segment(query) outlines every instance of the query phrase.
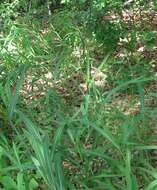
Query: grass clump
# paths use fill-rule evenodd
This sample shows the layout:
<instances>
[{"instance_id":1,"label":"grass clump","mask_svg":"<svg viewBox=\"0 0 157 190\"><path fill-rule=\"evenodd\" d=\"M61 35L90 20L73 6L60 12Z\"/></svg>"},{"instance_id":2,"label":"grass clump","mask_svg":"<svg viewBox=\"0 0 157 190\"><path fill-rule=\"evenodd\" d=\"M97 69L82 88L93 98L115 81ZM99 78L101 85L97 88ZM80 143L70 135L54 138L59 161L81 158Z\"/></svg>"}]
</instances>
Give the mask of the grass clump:
<instances>
[{"instance_id":1,"label":"grass clump","mask_svg":"<svg viewBox=\"0 0 157 190\"><path fill-rule=\"evenodd\" d=\"M113 1L110 5L103 3L90 3L81 1L77 6L75 1L62 1L56 6L49 1L50 5L42 2L33 3L25 1L3 1L0 11L4 21L0 20L1 29L0 34L0 58L0 143L0 189L34 190L35 189L68 190L84 189L89 190L153 190L157 189L156 168L157 161L156 144L157 123L156 94L156 65L155 48L156 33L154 26L154 20L150 20L150 15L148 10L155 11L155 4L151 3L149 5L134 3L127 8L119 1ZM11 10L8 14L3 8ZM137 12L140 6L141 13ZM51 11L51 5L55 6ZM135 10L137 15L133 17ZM140 31L142 25L144 31Z\"/></svg>"}]
</instances>

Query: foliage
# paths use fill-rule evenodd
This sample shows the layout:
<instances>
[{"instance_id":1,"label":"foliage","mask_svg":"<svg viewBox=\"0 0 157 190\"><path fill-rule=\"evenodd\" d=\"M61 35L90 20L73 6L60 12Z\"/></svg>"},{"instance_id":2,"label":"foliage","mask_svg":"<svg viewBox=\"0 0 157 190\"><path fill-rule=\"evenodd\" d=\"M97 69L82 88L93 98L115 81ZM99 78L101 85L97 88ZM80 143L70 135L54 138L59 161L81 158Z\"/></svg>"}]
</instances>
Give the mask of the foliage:
<instances>
[{"instance_id":1,"label":"foliage","mask_svg":"<svg viewBox=\"0 0 157 190\"><path fill-rule=\"evenodd\" d=\"M95 1L87 0L42 1L38 0L33 1L3 0L0 6L0 38L0 131L0 188L7 190L15 189L20 190L48 189L55 190L73 190L77 189L100 190L136 190L140 189L153 190L157 189L156 168L156 133L157 129L156 106L156 38L156 1L143 1L99 0Z\"/></svg>"}]
</instances>

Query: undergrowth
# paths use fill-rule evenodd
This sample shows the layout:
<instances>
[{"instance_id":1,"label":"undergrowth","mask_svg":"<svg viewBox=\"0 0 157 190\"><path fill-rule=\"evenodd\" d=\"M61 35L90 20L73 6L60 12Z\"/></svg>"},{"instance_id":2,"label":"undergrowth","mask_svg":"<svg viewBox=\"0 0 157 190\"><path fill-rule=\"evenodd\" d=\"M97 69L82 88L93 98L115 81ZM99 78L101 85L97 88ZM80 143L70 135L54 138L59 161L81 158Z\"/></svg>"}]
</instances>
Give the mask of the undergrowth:
<instances>
[{"instance_id":1,"label":"undergrowth","mask_svg":"<svg viewBox=\"0 0 157 190\"><path fill-rule=\"evenodd\" d=\"M137 25L130 29L130 23L119 21L112 21L108 15L103 15L102 7L94 3L88 11L82 2L74 8L72 3L48 16L44 16L46 8L37 15L33 8L26 14L27 9L25 0L21 5L15 2L1 5L1 13L3 17L1 23L0 40L0 116L0 189L11 190L15 189L20 190L46 189L55 190L74 190L78 189L95 190L155 190L157 186L157 173L156 169L157 161L157 145L156 136L157 132L156 67L155 48L156 32L152 28L154 23L146 26L141 33L141 26L149 20L138 20ZM120 1L113 2L113 8L118 6L118 13L122 19ZM109 16L113 16L109 6L106 10ZM23 16L19 10L19 6L23 6ZM8 7L9 13L5 12L4 7ZM149 12L145 11L146 17ZM131 24L136 23L132 20Z\"/></svg>"}]
</instances>

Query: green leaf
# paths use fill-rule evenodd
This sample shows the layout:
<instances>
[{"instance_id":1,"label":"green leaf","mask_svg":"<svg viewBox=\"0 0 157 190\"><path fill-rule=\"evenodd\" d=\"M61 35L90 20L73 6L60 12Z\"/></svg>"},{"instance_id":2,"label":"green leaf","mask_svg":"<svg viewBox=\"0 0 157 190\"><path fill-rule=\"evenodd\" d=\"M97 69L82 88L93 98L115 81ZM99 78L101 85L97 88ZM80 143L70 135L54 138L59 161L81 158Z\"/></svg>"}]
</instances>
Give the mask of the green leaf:
<instances>
[{"instance_id":1,"label":"green leaf","mask_svg":"<svg viewBox=\"0 0 157 190\"><path fill-rule=\"evenodd\" d=\"M156 190L157 188L157 180L152 181L148 186L147 186L145 190Z\"/></svg>"},{"instance_id":2,"label":"green leaf","mask_svg":"<svg viewBox=\"0 0 157 190\"><path fill-rule=\"evenodd\" d=\"M61 190L65 190L66 189L63 175L62 166L61 168L62 164L61 159L61 154L60 153L56 153L55 156L55 169L57 177L58 184L58 188Z\"/></svg>"},{"instance_id":3,"label":"green leaf","mask_svg":"<svg viewBox=\"0 0 157 190\"><path fill-rule=\"evenodd\" d=\"M17 189L20 190L26 190L24 184L23 173L21 172L19 172L17 176Z\"/></svg>"},{"instance_id":4,"label":"green leaf","mask_svg":"<svg viewBox=\"0 0 157 190\"><path fill-rule=\"evenodd\" d=\"M0 181L3 185L5 189L6 190L16 190L17 188L17 186L15 182L11 177L7 176L3 176L0 180Z\"/></svg>"},{"instance_id":5,"label":"green leaf","mask_svg":"<svg viewBox=\"0 0 157 190\"><path fill-rule=\"evenodd\" d=\"M110 131L105 127L101 128L96 126L95 124L91 124L92 129L93 128L98 132L110 142L119 150L120 150L120 148L114 137Z\"/></svg>"},{"instance_id":6,"label":"green leaf","mask_svg":"<svg viewBox=\"0 0 157 190\"><path fill-rule=\"evenodd\" d=\"M38 182L33 178L32 178L29 183L29 188L30 190L34 190L37 189L38 185Z\"/></svg>"},{"instance_id":7,"label":"green leaf","mask_svg":"<svg viewBox=\"0 0 157 190\"><path fill-rule=\"evenodd\" d=\"M21 88L24 81L25 68L24 64L22 67L21 65L21 74L20 78L17 83L13 93L11 97L9 99L9 109L8 107L9 113L9 118L11 119L12 117L17 103L20 91Z\"/></svg>"}]
</instances>

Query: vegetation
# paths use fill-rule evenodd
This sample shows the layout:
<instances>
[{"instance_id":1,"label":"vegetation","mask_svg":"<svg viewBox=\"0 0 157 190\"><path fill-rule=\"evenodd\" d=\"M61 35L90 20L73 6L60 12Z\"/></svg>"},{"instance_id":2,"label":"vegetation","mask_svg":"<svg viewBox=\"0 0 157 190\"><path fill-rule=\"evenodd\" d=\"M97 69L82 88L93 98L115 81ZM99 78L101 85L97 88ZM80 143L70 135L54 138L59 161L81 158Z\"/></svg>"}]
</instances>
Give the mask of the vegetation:
<instances>
[{"instance_id":1,"label":"vegetation","mask_svg":"<svg viewBox=\"0 0 157 190\"><path fill-rule=\"evenodd\" d=\"M157 36L156 27L157 23L157 1L135 0L131 1L113 0L24 0L1 0L0 7L0 128L0 189L9 190L33 190L37 189L66 190L157 190L157 142L156 138L157 132L157 91L156 79L157 65L156 48Z\"/></svg>"}]
</instances>

